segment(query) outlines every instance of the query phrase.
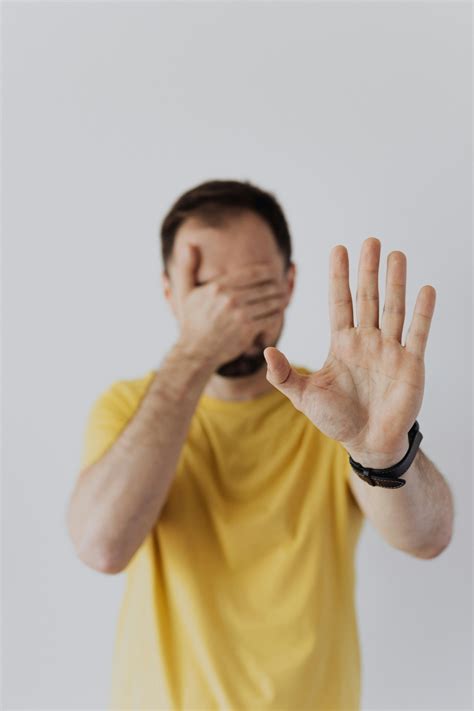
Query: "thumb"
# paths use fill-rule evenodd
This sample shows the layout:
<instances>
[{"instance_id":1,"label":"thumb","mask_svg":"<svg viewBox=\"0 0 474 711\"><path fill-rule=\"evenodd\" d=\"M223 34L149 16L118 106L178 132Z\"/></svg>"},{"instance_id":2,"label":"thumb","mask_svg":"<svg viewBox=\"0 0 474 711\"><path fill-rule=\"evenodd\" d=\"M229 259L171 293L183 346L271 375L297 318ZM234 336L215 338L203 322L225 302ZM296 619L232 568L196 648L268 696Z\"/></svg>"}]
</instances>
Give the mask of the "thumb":
<instances>
[{"instance_id":1,"label":"thumb","mask_svg":"<svg viewBox=\"0 0 474 711\"><path fill-rule=\"evenodd\" d=\"M300 404L304 387L305 376L299 373L292 367L284 354L275 347L267 347L263 352L267 365L267 370L266 379L276 388L289 398L294 405L298 408Z\"/></svg>"}]
</instances>

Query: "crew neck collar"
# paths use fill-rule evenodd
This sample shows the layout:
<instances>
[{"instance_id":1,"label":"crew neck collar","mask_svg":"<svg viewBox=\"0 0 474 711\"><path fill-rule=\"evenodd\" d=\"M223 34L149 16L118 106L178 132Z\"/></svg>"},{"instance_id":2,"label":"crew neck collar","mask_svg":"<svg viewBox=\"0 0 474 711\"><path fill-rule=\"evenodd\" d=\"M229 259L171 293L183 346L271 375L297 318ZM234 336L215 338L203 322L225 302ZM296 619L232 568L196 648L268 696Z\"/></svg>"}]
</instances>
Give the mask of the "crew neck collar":
<instances>
[{"instance_id":1,"label":"crew neck collar","mask_svg":"<svg viewBox=\"0 0 474 711\"><path fill-rule=\"evenodd\" d=\"M253 408L263 406L285 396L276 388L272 388L272 390L248 399L242 400L226 400L214 397L204 393L200 396L200 404L209 409L232 410L232 411L243 410L247 408Z\"/></svg>"},{"instance_id":2,"label":"crew neck collar","mask_svg":"<svg viewBox=\"0 0 474 711\"><path fill-rule=\"evenodd\" d=\"M199 399L199 405L208 410L217 410L231 412L242 412L248 409L265 408L266 405L272 405L280 399L282 400L289 400L281 391L273 386L272 390L256 396L256 397L244 400L224 400L202 393ZM306 374L312 372L304 366L291 363L292 367L301 373ZM150 370L148 377L151 379L157 372L156 368Z\"/></svg>"}]
</instances>

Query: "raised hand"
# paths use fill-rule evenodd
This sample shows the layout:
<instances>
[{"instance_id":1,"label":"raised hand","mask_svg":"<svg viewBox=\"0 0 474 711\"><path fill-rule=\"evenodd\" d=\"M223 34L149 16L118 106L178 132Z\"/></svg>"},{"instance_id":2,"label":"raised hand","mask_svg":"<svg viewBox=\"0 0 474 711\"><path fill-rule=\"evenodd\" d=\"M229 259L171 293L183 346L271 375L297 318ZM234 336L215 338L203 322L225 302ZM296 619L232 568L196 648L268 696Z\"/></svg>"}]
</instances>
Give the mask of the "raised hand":
<instances>
[{"instance_id":1,"label":"raised hand","mask_svg":"<svg viewBox=\"0 0 474 711\"><path fill-rule=\"evenodd\" d=\"M176 292L178 296L177 305L180 333L179 341L189 352L219 365L238 356L253 345L257 335L269 327L275 328L289 299L272 265L265 262L251 264L234 271L231 275L227 274L215 278L202 285L197 284L197 273L201 258L200 248L195 245L177 244Z\"/></svg>"},{"instance_id":2,"label":"raised hand","mask_svg":"<svg viewBox=\"0 0 474 711\"><path fill-rule=\"evenodd\" d=\"M330 251L329 305L331 340L328 356L321 369L309 375L297 373L282 352L273 347L265 348L264 355L268 363L267 380L288 397L296 408L302 412L326 435L341 442L354 459L366 466L383 468L399 461L409 449L408 432L417 418L422 403L424 388L424 356L436 298L436 290L430 285L425 285L419 291L405 345L401 343L405 316L406 258L403 252L395 251L388 254L387 264L385 302L379 328L378 274L381 244L377 238L370 237L363 241L359 263L356 302L358 324L354 325L352 297L349 282L349 261L346 247L338 245Z\"/></svg>"}]
</instances>

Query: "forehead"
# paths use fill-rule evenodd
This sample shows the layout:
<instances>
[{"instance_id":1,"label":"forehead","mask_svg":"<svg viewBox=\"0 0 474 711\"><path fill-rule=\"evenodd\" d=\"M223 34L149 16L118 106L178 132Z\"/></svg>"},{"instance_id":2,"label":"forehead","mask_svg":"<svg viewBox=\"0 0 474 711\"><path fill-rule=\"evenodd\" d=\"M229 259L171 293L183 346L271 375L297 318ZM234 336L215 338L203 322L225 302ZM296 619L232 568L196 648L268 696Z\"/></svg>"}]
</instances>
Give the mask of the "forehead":
<instances>
[{"instance_id":1,"label":"forehead","mask_svg":"<svg viewBox=\"0 0 474 711\"><path fill-rule=\"evenodd\" d=\"M267 261L274 264L276 268L282 269L283 257L279 249L271 227L257 213L247 210L242 212L225 216L216 224L209 224L197 216L191 216L184 221L176 233L173 254L177 247L189 242L200 247L201 259L198 275L199 281L205 281L225 272L251 264L257 261Z\"/></svg>"}]
</instances>

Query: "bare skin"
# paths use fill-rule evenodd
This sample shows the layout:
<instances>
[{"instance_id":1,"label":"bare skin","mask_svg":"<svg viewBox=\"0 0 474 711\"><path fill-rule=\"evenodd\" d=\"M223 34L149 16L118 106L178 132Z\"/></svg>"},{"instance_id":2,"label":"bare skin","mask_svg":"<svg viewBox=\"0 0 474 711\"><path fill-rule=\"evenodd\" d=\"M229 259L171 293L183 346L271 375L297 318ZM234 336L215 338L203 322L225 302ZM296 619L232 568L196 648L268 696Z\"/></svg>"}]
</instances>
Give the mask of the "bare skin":
<instances>
[{"instance_id":1,"label":"bare skin","mask_svg":"<svg viewBox=\"0 0 474 711\"><path fill-rule=\"evenodd\" d=\"M364 241L360 254L356 303L358 323L355 327L352 299L349 283L349 266L347 249L342 245L335 246L330 254L329 303L331 338L328 355L322 368L309 375L299 374L280 350L272 346L263 352L269 365L267 378L278 389L326 435L341 442L355 461L372 468L386 468L398 463L409 449L408 432L417 418L422 403L424 388L424 356L437 293L431 285L425 285L419 291L405 345L401 342L405 314L406 258L403 252L395 251L388 255L385 304L379 329L378 274L381 242L371 236ZM446 480L420 448L404 478L407 483L396 490L369 486L352 471L350 482L351 488L361 508L381 534L391 545L419 557L432 558L445 549L452 537L454 513L453 498Z\"/></svg>"},{"instance_id":2,"label":"bare skin","mask_svg":"<svg viewBox=\"0 0 474 711\"><path fill-rule=\"evenodd\" d=\"M286 270L284 260L269 226L255 213L247 211L233 215L223 224L218 227L211 227L196 218L188 218L178 230L173 255L169 265L169 274L162 273L164 294L177 320L182 328L182 292L176 285L176 267L180 252L187 245L193 245L197 253L189 257L196 260L197 284L204 284L223 274L232 274L235 270L263 260L272 266L279 286L286 295L283 309L289 304L294 287L296 265L292 262ZM231 360L223 360L212 374L204 390L207 395L224 400L241 400L250 399L273 389L266 377L266 364L262 353L265 347L277 344L284 324L284 309L281 315L256 334L254 340ZM238 373L239 364L255 366L255 371L249 374ZM219 373L227 370L226 374Z\"/></svg>"},{"instance_id":3,"label":"bare skin","mask_svg":"<svg viewBox=\"0 0 474 711\"><path fill-rule=\"evenodd\" d=\"M180 325L179 337L162 362L135 415L102 459L81 473L71 496L67 517L70 535L83 562L102 572L117 573L124 569L159 516L173 479L177 462L201 393L228 400L250 399L277 387L326 434L340 440L356 460L370 466L386 467L403 457L407 446L405 425L415 419L421 400L423 381L422 355L434 304L434 288L425 286L417 301L416 315L405 351L397 341L403 324L404 304L404 254L397 252L389 255L386 306L381 334L375 322L376 298L374 265L378 265L377 245L369 238L360 259L359 328L350 323L347 255L340 245L331 252L330 291L331 347L324 367L311 376L302 376L291 369L287 358L275 347L282 330L285 309L290 300L294 284L295 264L285 271L282 256L268 227L258 216L247 212L216 229L188 219L178 232L168 275L163 273L164 293ZM408 485L394 491L369 487L354 474L350 486L362 510L389 544L419 557L433 557L446 547L452 534L453 509L452 496L445 479L420 449L405 477ZM386 367L397 428L380 427L386 392L383 375ZM371 376L378 389L366 388L357 373L362 359L368 374L375 363L380 372ZM350 377L352 361L355 365L354 380ZM391 384L400 378L400 387ZM350 382L359 383L355 391Z\"/></svg>"},{"instance_id":4,"label":"bare skin","mask_svg":"<svg viewBox=\"0 0 474 711\"><path fill-rule=\"evenodd\" d=\"M218 396L239 394L236 385L241 383L245 399L260 394L265 380L265 390L274 388L265 379L265 362L254 374L235 377L226 392L225 383L229 379L215 373L218 368L246 354L250 356L276 341L282 327L283 315L291 293L292 269L287 277L283 273L283 261L274 240L263 234L256 254L254 247L245 252L246 239L255 244L255 233L240 238L240 251L231 270L223 269L218 260L213 260L213 279L206 279L198 273L203 264L202 251L222 242L222 234L206 235L204 245L202 232L196 235L195 247L189 247L184 240L177 239L172 270L174 286L173 299L180 326L179 338L163 360L136 412L117 439L100 460L80 473L70 499L67 515L68 530L80 558L89 566L104 573L118 573L124 569L159 518L175 474L178 460L198 401L207 384L215 378ZM229 253L221 256L227 266ZM205 279L208 283L196 286ZM228 238L235 241L235 233Z\"/></svg>"}]
</instances>

